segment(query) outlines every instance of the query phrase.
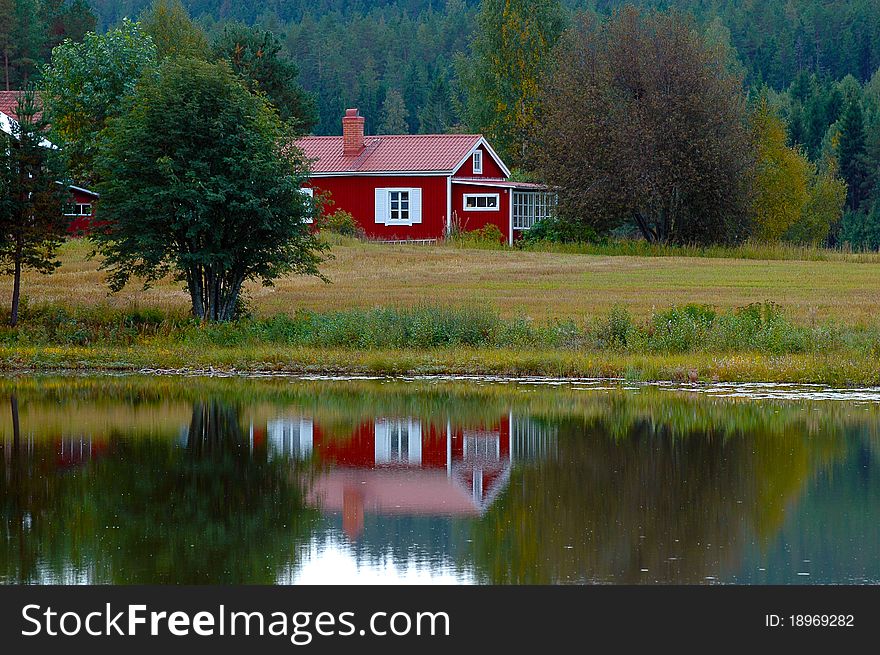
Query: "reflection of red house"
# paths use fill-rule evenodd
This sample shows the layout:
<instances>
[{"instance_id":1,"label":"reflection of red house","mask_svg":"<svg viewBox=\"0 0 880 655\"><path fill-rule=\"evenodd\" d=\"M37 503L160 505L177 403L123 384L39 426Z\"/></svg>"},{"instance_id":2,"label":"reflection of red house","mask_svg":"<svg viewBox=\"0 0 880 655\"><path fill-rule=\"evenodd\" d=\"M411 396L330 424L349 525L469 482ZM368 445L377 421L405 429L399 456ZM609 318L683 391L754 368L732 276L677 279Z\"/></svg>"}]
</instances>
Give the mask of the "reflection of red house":
<instances>
[{"instance_id":1,"label":"reflection of red house","mask_svg":"<svg viewBox=\"0 0 880 655\"><path fill-rule=\"evenodd\" d=\"M473 429L425 423L415 418L381 418L361 424L348 439L331 438L321 432L320 427L299 419L275 421L268 425L268 440L272 447L289 455L313 454L330 467L314 481L310 494L310 501L328 511L342 513L344 530L352 537L361 532L365 513L410 515L478 516L485 512L506 484L511 471L510 420L505 416L492 426Z\"/></svg>"},{"instance_id":2,"label":"reflection of red house","mask_svg":"<svg viewBox=\"0 0 880 655\"><path fill-rule=\"evenodd\" d=\"M61 437L54 443L55 463L57 468L67 469L80 467L89 461L105 454L109 446L103 439L99 440L84 436L82 437Z\"/></svg>"}]
</instances>

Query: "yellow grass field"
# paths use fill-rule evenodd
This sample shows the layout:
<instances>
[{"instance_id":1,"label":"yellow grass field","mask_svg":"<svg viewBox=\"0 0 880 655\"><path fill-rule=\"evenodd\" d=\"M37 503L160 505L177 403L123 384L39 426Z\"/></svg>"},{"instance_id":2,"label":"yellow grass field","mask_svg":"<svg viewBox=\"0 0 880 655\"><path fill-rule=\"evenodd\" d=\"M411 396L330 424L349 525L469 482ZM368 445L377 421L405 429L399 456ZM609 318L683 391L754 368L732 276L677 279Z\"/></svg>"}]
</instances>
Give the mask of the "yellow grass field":
<instances>
[{"instance_id":1,"label":"yellow grass field","mask_svg":"<svg viewBox=\"0 0 880 655\"><path fill-rule=\"evenodd\" d=\"M537 320L580 318L605 313L614 305L624 306L637 318L674 305L696 303L728 308L764 301L776 302L796 323L833 322L852 325L874 323L880 315L880 264L839 260L815 261L606 256L501 250L460 249L447 246L387 245L346 241L333 246L333 258L321 268L331 281L330 285L313 278L290 277L279 281L274 288L248 287L252 308L261 316L303 308L321 311L379 306L436 305L481 305L495 308L504 316L527 316ZM59 303L69 306L103 304L186 310L188 299L178 284L168 280L145 292L135 283L119 294L109 295L97 261L86 258L91 246L85 241L70 241L61 249L62 268L50 276L27 273L22 291L30 304ZM0 279L0 291L7 299L11 289L10 277Z\"/></svg>"}]
</instances>

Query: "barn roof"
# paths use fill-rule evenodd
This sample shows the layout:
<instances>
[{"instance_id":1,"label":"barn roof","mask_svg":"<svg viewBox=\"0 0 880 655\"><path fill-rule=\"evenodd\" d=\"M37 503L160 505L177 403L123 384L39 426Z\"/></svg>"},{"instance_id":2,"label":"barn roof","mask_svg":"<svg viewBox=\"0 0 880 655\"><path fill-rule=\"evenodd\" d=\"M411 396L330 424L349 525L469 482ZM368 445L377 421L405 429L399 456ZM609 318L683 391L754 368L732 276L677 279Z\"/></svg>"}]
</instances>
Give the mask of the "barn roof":
<instances>
[{"instance_id":1,"label":"barn roof","mask_svg":"<svg viewBox=\"0 0 880 655\"><path fill-rule=\"evenodd\" d=\"M449 134L431 135L393 135L369 136L364 139L364 149L356 156L346 156L344 152L344 136L334 136L304 137L295 143L312 163L312 174L343 174L453 172L483 139L480 135Z\"/></svg>"}]
</instances>

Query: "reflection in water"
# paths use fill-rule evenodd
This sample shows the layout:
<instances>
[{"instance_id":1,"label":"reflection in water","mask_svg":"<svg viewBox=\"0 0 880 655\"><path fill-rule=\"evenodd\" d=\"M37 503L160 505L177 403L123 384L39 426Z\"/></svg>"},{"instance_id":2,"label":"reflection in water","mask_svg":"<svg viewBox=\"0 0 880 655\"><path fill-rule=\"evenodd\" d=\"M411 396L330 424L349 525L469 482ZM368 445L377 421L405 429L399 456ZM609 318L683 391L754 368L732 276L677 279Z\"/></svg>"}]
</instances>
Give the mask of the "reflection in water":
<instances>
[{"instance_id":1,"label":"reflection in water","mask_svg":"<svg viewBox=\"0 0 880 655\"><path fill-rule=\"evenodd\" d=\"M877 582L880 578L880 440L880 407L858 403L727 399L646 388L634 390L449 383L117 379L9 381L0 390L9 400L9 418L0 428L0 582L219 583L438 582L492 583L754 583Z\"/></svg>"}]
</instances>

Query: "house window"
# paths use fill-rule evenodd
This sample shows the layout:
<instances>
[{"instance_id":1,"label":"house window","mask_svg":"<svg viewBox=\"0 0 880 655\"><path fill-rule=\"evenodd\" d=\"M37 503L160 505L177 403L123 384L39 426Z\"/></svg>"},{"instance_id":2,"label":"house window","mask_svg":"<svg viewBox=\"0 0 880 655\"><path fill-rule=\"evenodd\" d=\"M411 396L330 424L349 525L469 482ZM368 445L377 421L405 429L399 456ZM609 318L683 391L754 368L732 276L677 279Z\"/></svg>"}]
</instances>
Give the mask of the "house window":
<instances>
[{"instance_id":1,"label":"house window","mask_svg":"<svg viewBox=\"0 0 880 655\"><path fill-rule=\"evenodd\" d=\"M302 221L307 224L312 224L314 220L312 216L312 212L314 211L314 207L313 203L309 202L307 204L308 213ZM306 187L304 187L299 190L302 195L307 197L311 199L314 198L314 189Z\"/></svg>"},{"instance_id":2,"label":"house window","mask_svg":"<svg viewBox=\"0 0 880 655\"><path fill-rule=\"evenodd\" d=\"M390 211L389 220L392 222L409 222L410 218L410 195L409 191L396 190L398 191L390 191Z\"/></svg>"},{"instance_id":3,"label":"house window","mask_svg":"<svg viewBox=\"0 0 880 655\"><path fill-rule=\"evenodd\" d=\"M475 175L479 175L483 173L482 158L482 151L478 150L473 153L473 172Z\"/></svg>"},{"instance_id":4,"label":"house window","mask_svg":"<svg viewBox=\"0 0 880 655\"><path fill-rule=\"evenodd\" d=\"M469 211L498 211L500 206L500 198L499 194L464 194L464 210Z\"/></svg>"},{"instance_id":5,"label":"house window","mask_svg":"<svg viewBox=\"0 0 880 655\"><path fill-rule=\"evenodd\" d=\"M421 189L413 188L381 188L375 190L375 217L376 223L388 225L412 225L421 223Z\"/></svg>"},{"instance_id":6,"label":"house window","mask_svg":"<svg viewBox=\"0 0 880 655\"><path fill-rule=\"evenodd\" d=\"M92 217L92 205L89 203L77 203L71 206L71 211L65 215L67 216L88 217Z\"/></svg>"},{"instance_id":7,"label":"house window","mask_svg":"<svg viewBox=\"0 0 880 655\"><path fill-rule=\"evenodd\" d=\"M529 230L538 222L549 217L554 213L557 202L556 194L542 191L530 191L526 192L517 191L513 192L513 230Z\"/></svg>"}]
</instances>

